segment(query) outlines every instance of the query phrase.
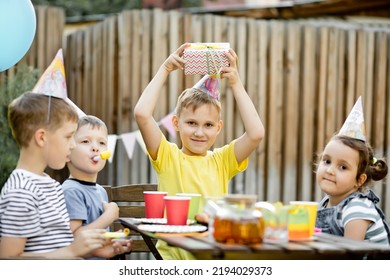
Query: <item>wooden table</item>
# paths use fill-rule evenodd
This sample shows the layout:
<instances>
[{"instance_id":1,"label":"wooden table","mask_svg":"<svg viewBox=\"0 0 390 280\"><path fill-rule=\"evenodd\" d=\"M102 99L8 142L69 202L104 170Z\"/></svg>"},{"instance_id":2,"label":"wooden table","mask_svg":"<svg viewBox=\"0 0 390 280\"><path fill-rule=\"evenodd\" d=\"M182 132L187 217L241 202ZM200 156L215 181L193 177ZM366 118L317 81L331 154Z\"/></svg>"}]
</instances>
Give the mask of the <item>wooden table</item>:
<instances>
[{"instance_id":1,"label":"wooden table","mask_svg":"<svg viewBox=\"0 0 390 280\"><path fill-rule=\"evenodd\" d=\"M146 232L139 229L137 224L130 218L121 218L120 222L125 226L140 233L143 237L146 243L152 244L155 250L154 244L146 239L154 238L162 240L166 242L170 245L184 249L190 252L198 259L208 260L209 259L224 259L237 260L241 259L276 260L286 260L291 259L296 260L347 259L345 260L364 259L390 259L390 246L383 245L361 241L352 240L342 237L321 233L316 233L310 241L290 241L284 244L276 244L266 243L250 245L232 245L215 242L208 237L208 233L175 234L157 233Z\"/></svg>"}]
</instances>

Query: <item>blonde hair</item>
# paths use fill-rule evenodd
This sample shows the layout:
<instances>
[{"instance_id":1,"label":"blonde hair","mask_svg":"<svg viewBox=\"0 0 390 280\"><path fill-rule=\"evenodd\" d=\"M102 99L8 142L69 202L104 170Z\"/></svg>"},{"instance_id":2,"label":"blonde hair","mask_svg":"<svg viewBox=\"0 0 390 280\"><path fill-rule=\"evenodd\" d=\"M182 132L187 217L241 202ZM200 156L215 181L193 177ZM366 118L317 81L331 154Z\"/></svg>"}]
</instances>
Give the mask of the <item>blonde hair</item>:
<instances>
[{"instance_id":1,"label":"blonde hair","mask_svg":"<svg viewBox=\"0 0 390 280\"><path fill-rule=\"evenodd\" d=\"M20 147L28 147L29 144L34 134L38 129L43 128L47 129L51 131L55 131L61 127L65 121L76 122L78 121L78 116L76 111L66 102L62 99L54 97L51 97L41 94L26 92L11 102L8 107L8 121L14 138L19 146Z\"/></svg>"},{"instance_id":2,"label":"blonde hair","mask_svg":"<svg viewBox=\"0 0 390 280\"><path fill-rule=\"evenodd\" d=\"M183 108L187 108L192 107L194 111L195 110L202 105L212 105L216 107L218 111L219 115L221 115L221 103L216 99L210 95L202 91L195 88L191 88L184 90L180 96L179 95L175 111L176 114L179 118Z\"/></svg>"},{"instance_id":3,"label":"blonde hair","mask_svg":"<svg viewBox=\"0 0 390 280\"><path fill-rule=\"evenodd\" d=\"M93 129L96 128L104 128L108 132L106 124L100 119L98 117L91 115L87 115L82 117L81 117L78 122L78 126L77 130L82 127L86 125L90 125Z\"/></svg>"}]
</instances>

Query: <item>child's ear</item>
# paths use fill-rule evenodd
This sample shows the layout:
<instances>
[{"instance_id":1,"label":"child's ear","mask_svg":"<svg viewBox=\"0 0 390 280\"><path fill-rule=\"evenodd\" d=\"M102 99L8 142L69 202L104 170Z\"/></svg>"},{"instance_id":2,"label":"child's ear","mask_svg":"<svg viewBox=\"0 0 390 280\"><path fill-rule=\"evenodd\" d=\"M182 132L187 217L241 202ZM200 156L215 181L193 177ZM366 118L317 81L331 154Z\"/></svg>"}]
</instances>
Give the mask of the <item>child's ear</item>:
<instances>
[{"instance_id":1,"label":"child's ear","mask_svg":"<svg viewBox=\"0 0 390 280\"><path fill-rule=\"evenodd\" d=\"M42 147L44 147L45 143L47 139L46 129L40 128L34 134L33 138L37 146Z\"/></svg>"},{"instance_id":2,"label":"child's ear","mask_svg":"<svg viewBox=\"0 0 390 280\"><path fill-rule=\"evenodd\" d=\"M223 121L221 119L218 123L218 131L217 129L218 133L217 131L218 135L222 129L223 125Z\"/></svg>"},{"instance_id":3,"label":"child's ear","mask_svg":"<svg viewBox=\"0 0 390 280\"><path fill-rule=\"evenodd\" d=\"M363 184L364 184L367 179L367 175L364 173L360 175L358 180L357 183L359 189Z\"/></svg>"},{"instance_id":4,"label":"child's ear","mask_svg":"<svg viewBox=\"0 0 390 280\"><path fill-rule=\"evenodd\" d=\"M179 131L178 125L179 121L177 115L173 115L172 118L172 124L175 130L175 131Z\"/></svg>"}]
</instances>

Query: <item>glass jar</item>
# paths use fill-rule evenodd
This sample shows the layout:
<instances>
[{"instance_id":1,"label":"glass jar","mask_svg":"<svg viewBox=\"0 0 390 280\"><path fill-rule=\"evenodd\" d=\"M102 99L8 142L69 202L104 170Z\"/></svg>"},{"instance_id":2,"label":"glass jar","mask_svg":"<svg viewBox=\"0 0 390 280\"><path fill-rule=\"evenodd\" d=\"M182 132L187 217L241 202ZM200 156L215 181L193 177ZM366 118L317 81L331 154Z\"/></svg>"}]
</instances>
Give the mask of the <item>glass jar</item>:
<instances>
[{"instance_id":1,"label":"glass jar","mask_svg":"<svg viewBox=\"0 0 390 280\"><path fill-rule=\"evenodd\" d=\"M218 242L233 244L252 244L261 243L262 241L264 230L264 224L261 212L255 209L254 205L258 196L254 195L226 195L224 198L224 203L216 213L213 220L213 237Z\"/></svg>"}]
</instances>

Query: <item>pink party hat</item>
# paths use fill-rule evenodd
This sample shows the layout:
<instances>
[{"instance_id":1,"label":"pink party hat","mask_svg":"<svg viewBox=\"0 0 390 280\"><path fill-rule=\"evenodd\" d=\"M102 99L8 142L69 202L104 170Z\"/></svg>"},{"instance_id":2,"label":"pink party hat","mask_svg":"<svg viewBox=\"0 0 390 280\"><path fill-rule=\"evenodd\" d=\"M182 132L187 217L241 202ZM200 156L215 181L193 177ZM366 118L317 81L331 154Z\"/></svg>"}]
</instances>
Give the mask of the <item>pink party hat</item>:
<instances>
[{"instance_id":1,"label":"pink party hat","mask_svg":"<svg viewBox=\"0 0 390 280\"><path fill-rule=\"evenodd\" d=\"M193 87L202 91L209 94L209 95L218 100L220 100L219 84L219 80L216 78L209 75L205 75L201 80L196 83Z\"/></svg>"},{"instance_id":2,"label":"pink party hat","mask_svg":"<svg viewBox=\"0 0 390 280\"><path fill-rule=\"evenodd\" d=\"M338 134L348 136L365 142L366 140L366 133L364 121L363 109L361 100L361 96L360 96L352 109L343 125Z\"/></svg>"},{"instance_id":3,"label":"pink party hat","mask_svg":"<svg viewBox=\"0 0 390 280\"><path fill-rule=\"evenodd\" d=\"M63 99L69 104L77 111L79 118L86 114L74 104L67 96L67 88L66 84L64 64L63 55L62 49L59 49L55 57L49 66L42 75L33 89L32 92L46 95Z\"/></svg>"}]
</instances>

